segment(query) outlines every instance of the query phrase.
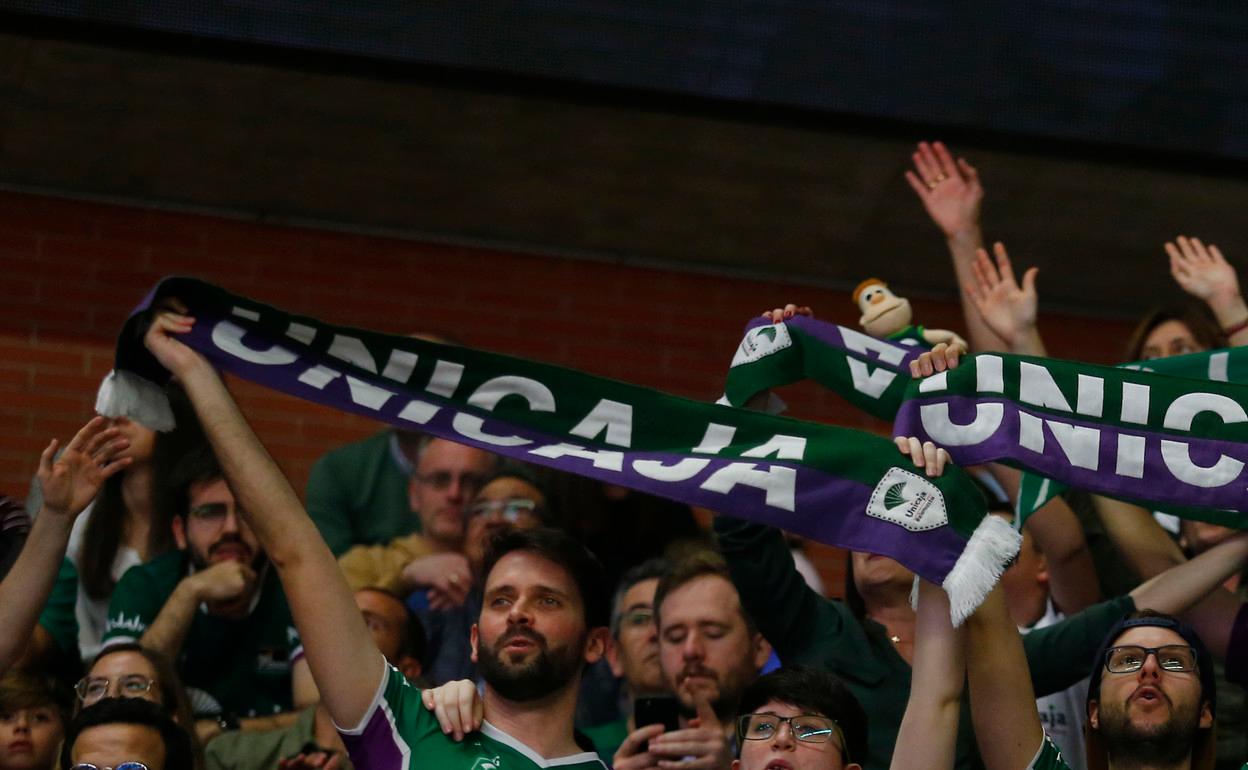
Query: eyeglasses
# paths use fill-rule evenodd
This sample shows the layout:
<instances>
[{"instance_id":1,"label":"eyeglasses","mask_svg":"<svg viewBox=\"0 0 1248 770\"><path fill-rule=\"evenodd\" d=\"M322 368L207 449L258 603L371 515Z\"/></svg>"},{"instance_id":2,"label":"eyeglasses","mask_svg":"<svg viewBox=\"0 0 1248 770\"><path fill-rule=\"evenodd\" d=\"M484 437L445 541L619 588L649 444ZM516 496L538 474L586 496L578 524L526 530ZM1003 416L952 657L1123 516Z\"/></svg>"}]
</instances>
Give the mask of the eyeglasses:
<instances>
[{"instance_id":1,"label":"eyeglasses","mask_svg":"<svg viewBox=\"0 0 1248 770\"><path fill-rule=\"evenodd\" d=\"M1106 653L1105 664L1106 670L1112 673L1131 673L1140 670L1150 654L1155 656L1159 667L1168 672L1195 672L1198 668L1196 652L1193 647L1186 645L1169 645L1153 648L1132 645L1111 647Z\"/></svg>"},{"instance_id":2,"label":"eyeglasses","mask_svg":"<svg viewBox=\"0 0 1248 770\"><path fill-rule=\"evenodd\" d=\"M228 506L224 503L207 503L191 509L188 513L189 517L206 525L219 527L223 524L228 512ZM243 509L236 505L234 509L236 519L241 519L244 515Z\"/></svg>"},{"instance_id":3,"label":"eyeglasses","mask_svg":"<svg viewBox=\"0 0 1248 770\"><path fill-rule=\"evenodd\" d=\"M122 763L112 767L102 767L89 763L80 763L72 766L71 770L149 770L148 766L144 763L131 761Z\"/></svg>"},{"instance_id":4,"label":"eyeglasses","mask_svg":"<svg viewBox=\"0 0 1248 770\"><path fill-rule=\"evenodd\" d=\"M89 705L105 697L109 692L110 679L106 677L85 677L76 683L75 690L79 698L85 705ZM117 681L119 697L138 698L149 692L155 682L152 678L139 674L122 675Z\"/></svg>"},{"instance_id":5,"label":"eyeglasses","mask_svg":"<svg viewBox=\"0 0 1248 770\"><path fill-rule=\"evenodd\" d=\"M738 737L743 740L770 740L778 731L781 724L787 723L794 738L799 741L810 743L823 743L831 741L834 735L837 739L837 746L841 751L845 761L849 762L844 743L844 739L839 727L834 720L824 716L811 714L783 717L766 713L755 713L740 716L737 721Z\"/></svg>"},{"instance_id":6,"label":"eyeglasses","mask_svg":"<svg viewBox=\"0 0 1248 770\"><path fill-rule=\"evenodd\" d=\"M461 488L468 494L474 493L484 485L486 477L482 474L467 472L456 475L448 471L440 471L416 476L419 482L439 491L447 490L457 478Z\"/></svg>"},{"instance_id":7,"label":"eyeglasses","mask_svg":"<svg viewBox=\"0 0 1248 770\"><path fill-rule=\"evenodd\" d=\"M532 499L515 499L488 501L481 501L474 504L468 509L468 518L498 515L502 520L512 524L516 524L522 521L531 521L536 515L537 503Z\"/></svg>"}]
</instances>

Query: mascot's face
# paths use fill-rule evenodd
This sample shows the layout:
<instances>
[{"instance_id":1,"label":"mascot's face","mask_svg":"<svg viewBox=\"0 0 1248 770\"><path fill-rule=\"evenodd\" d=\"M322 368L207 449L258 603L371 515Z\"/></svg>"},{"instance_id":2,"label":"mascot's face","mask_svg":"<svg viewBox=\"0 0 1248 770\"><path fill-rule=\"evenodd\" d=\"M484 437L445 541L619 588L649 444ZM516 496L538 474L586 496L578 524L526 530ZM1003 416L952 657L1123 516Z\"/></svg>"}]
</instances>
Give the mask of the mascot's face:
<instances>
[{"instance_id":1,"label":"mascot's face","mask_svg":"<svg viewBox=\"0 0 1248 770\"><path fill-rule=\"evenodd\" d=\"M908 300L897 296L883 283L871 284L861 292L858 301L859 307L863 314L860 320L860 326L869 334L878 338L885 338L903 329L911 324L912 310Z\"/></svg>"}]
</instances>

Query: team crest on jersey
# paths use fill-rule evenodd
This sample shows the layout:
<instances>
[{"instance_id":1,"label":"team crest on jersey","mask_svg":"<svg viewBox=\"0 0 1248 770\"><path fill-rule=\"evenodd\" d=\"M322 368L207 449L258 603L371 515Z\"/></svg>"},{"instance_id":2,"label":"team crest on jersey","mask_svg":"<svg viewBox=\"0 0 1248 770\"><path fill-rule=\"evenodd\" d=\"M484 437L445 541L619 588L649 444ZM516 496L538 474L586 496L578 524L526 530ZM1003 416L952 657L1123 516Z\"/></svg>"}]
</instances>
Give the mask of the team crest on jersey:
<instances>
[{"instance_id":1,"label":"team crest on jersey","mask_svg":"<svg viewBox=\"0 0 1248 770\"><path fill-rule=\"evenodd\" d=\"M501 761L500 757L496 756L491 758L484 757L478 758L472 766L471 770L499 770L501 767Z\"/></svg>"}]
</instances>

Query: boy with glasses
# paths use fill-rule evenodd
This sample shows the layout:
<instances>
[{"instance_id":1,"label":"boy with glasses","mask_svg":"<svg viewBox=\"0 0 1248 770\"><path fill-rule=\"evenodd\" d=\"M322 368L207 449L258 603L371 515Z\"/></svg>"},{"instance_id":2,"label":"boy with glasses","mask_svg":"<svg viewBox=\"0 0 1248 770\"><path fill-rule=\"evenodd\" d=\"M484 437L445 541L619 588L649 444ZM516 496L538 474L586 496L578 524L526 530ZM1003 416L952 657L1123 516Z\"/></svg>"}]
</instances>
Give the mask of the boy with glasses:
<instances>
[{"instance_id":1,"label":"boy with glasses","mask_svg":"<svg viewBox=\"0 0 1248 770\"><path fill-rule=\"evenodd\" d=\"M738 755L732 766L733 770L760 770L771 767L786 767L792 770L859 770L858 762L866 755L867 735L867 716L858 701L840 680L825 671L806 667L794 666L781 668L756 680L743 692L737 721Z\"/></svg>"}]
</instances>

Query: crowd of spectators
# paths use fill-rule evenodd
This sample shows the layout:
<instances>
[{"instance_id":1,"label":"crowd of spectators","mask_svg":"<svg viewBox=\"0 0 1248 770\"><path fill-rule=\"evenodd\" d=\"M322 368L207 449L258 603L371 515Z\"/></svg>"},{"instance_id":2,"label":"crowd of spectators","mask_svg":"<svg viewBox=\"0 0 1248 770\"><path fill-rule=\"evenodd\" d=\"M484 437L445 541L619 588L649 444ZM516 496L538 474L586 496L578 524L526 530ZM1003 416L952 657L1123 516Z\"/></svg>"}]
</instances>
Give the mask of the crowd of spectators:
<instances>
[{"instance_id":1,"label":"crowd of spectators","mask_svg":"<svg viewBox=\"0 0 1248 770\"><path fill-rule=\"evenodd\" d=\"M1021 552L982 607L960 629L951 625L947 596L890 557L848 552L844 598L829 598L787 533L591 480L521 464L449 440L391 429L323 455L301 501L256 439L211 365L176 340L194 321L169 310L154 319L145 344L177 380L168 387L179 427L162 434L129 420L94 418L63 446L54 441L44 452L26 504L0 497L0 768L222 769L595 767L748 770L811 768L1087 768L1248 766L1248 534L1072 490L1027 518ZM1043 356L1035 269L1017 277L1003 244L986 251L980 216L984 191L975 168L940 145L921 143L906 178L947 242L963 295L969 349ZM1234 270L1216 247L1182 235L1159 249L1191 303L1151 312L1124 347L1126 362L1248 344L1248 314ZM1019 472L995 465L971 469L995 516L1013 517ZM946 459L938 448L902 438L900 454L938 474ZM963 352L941 343L917 367L920 374L956 366ZM788 304L765 313L777 322L811 310Z\"/></svg>"}]
</instances>

